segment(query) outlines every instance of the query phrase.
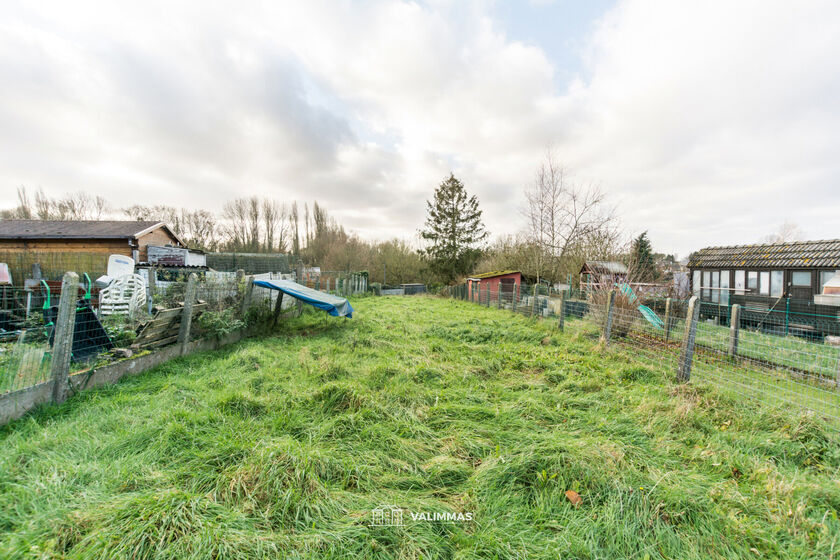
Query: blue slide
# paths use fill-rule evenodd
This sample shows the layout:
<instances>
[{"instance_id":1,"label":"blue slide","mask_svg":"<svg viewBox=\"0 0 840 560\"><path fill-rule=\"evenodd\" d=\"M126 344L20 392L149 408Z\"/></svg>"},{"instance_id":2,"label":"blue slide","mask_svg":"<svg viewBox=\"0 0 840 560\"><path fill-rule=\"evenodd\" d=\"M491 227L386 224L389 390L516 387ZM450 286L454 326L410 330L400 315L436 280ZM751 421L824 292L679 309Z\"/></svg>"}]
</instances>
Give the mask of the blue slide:
<instances>
[{"instance_id":1,"label":"blue slide","mask_svg":"<svg viewBox=\"0 0 840 560\"><path fill-rule=\"evenodd\" d=\"M623 284L617 285L622 293L627 297L631 304L637 304L637 307L641 314L655 327L660 329L664 329L664 323L652 309L637 302L639 301L637 296L629 284L623 283Z\"/></svg>"}]
</instances>

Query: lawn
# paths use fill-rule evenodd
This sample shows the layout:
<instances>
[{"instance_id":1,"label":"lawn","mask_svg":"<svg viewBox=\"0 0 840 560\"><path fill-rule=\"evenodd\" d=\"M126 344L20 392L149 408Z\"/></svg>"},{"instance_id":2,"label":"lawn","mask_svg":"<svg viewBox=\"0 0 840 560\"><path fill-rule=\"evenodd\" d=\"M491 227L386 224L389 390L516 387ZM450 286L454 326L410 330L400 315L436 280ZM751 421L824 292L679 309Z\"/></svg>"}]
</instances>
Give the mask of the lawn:
<instances>
[{"instance_id":1,"label":"lawn","mask_svg":"<svg viewBox=\"0 0 840 560\"><path fill-rule=\"evenodd\" d=\"M224 350L180 359L112 387L84 392L59 407L50 405L0 430L0 558L605 558L829 558L840 553L840 437L812 415L766 406L701 385L676 386L671 372L660 371L619 344L603 350L587 322L569 321L565 333L554 331L552 321L538 321L465 302L424 297L359 298L353 320L338 320L310 313L284 323L275 336L249 340ZM403 526L372 526L371 509L391 504L405 511ZM471 521L439 522L412 519L410 513L470 513Z\"/></svg>"}]
</instances>

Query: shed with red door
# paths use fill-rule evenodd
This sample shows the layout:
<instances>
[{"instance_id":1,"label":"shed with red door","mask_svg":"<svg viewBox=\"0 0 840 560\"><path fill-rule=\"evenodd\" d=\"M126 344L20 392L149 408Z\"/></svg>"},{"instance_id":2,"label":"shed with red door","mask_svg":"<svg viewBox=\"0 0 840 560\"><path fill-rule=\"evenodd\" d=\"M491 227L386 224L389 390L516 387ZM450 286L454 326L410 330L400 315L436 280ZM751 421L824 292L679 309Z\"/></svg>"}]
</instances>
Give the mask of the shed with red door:
<instances>
[{"instance_id":1,"label":"shed with red door","mask_svg":"<svg viewBox=\"0 0 840 560\"><path fill-rule=\"evenodd\" d=\"M467 280L468 292L468 298L472 301L484 301L484 298L488 297L492 300L496 300L499 296L500 289L503 299L509 299L514 294L518 294L520 290L522 281L522 275L520 271L512 270L504 270L484 273L470 276Z\"/></svg>"}]
</instances>

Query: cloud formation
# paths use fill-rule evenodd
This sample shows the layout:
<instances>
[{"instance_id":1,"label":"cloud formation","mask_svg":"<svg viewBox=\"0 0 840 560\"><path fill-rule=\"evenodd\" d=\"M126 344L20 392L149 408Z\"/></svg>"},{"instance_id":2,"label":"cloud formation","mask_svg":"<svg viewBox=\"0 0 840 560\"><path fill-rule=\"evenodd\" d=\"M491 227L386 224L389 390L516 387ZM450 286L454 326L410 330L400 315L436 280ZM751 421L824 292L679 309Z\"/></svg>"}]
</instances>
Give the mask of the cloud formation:
<instances>
[{"instance_id":1,"label":"cloud formation","mask_svg":"<svg viewBox=\"0 0 840 560\"><path fill-rule=\"evenodd\" d=\"M492 233L516 232L523 188L549 144L582 181L599 183L617 203L628 231L648 230L656 248L684 253L704 245L754 241L787 218L801 224L810 237L838 237L840 163L834 154L840 141L840 5L816 1L792 8L786 3L659 3L631 0L619 3L596 24L569 89L558 89L556 64L539 45L512 40L488 3L441 2L384 2L172 3L15 5L0 20L0 179L4 205L11 205L14 188L23 184L55 194L84 188L122 205L163 203L218 209L226 198L248 194L322 202L344 223L367 237L410 236L422 223L432 189L451 169L479 196Z\"/></svg>"}]
</instances>

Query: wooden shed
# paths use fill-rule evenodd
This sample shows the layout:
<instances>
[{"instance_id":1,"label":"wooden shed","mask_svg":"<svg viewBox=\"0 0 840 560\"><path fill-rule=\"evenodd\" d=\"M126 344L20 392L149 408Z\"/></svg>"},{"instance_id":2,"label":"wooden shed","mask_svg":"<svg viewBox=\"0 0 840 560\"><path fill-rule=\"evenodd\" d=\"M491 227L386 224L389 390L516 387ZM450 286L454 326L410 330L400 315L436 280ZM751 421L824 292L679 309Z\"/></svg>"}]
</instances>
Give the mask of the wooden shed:
<instances>
[{"instance_id":1,"label":"wooden shed","mask_svg":"<svg viewBox=\"0 0 840 560\"><path fill-rule=\"evenodd\" d=\"M513 270L503 270L484 273L470 276L467 280L468 290L468 298L472 300L476 297L479 292L483 294L489 293L491 299L498 298L499 290L504 294L511 294L519 292L522 282L522 276L521 272Z\"/></svg>"},{"instance_id":2,"label":"wooden shed","mask_svg":"<svg viewBox=\"0 0 840 560\"><path fill-rule=\"evenodd\" d=\"M611 289L615 283L626 282L628 277L628 267L622 263L613 261L586 261L581 267L579 280L581 291L586 292L603 289Z\"/></svg>"},{"instance_id":3,"label":"wooden shed","mask_svg":"<svg viewBox=\"0 0 840 560\"><path fill-rule=\"evenodd\" d=\"M32 263L39 262L46 274L59 275L68 270L79 272L104 273L108 255L117 254L131 257L137 262L147 261L147 245L163 246L168 245L184 247L182 240L165 224L159 221L61 221L39 220L1 220L0 225L0 262L8 262L17 283L21 283L21 276L30 274Z\"/></svg>"}]
</instances>

